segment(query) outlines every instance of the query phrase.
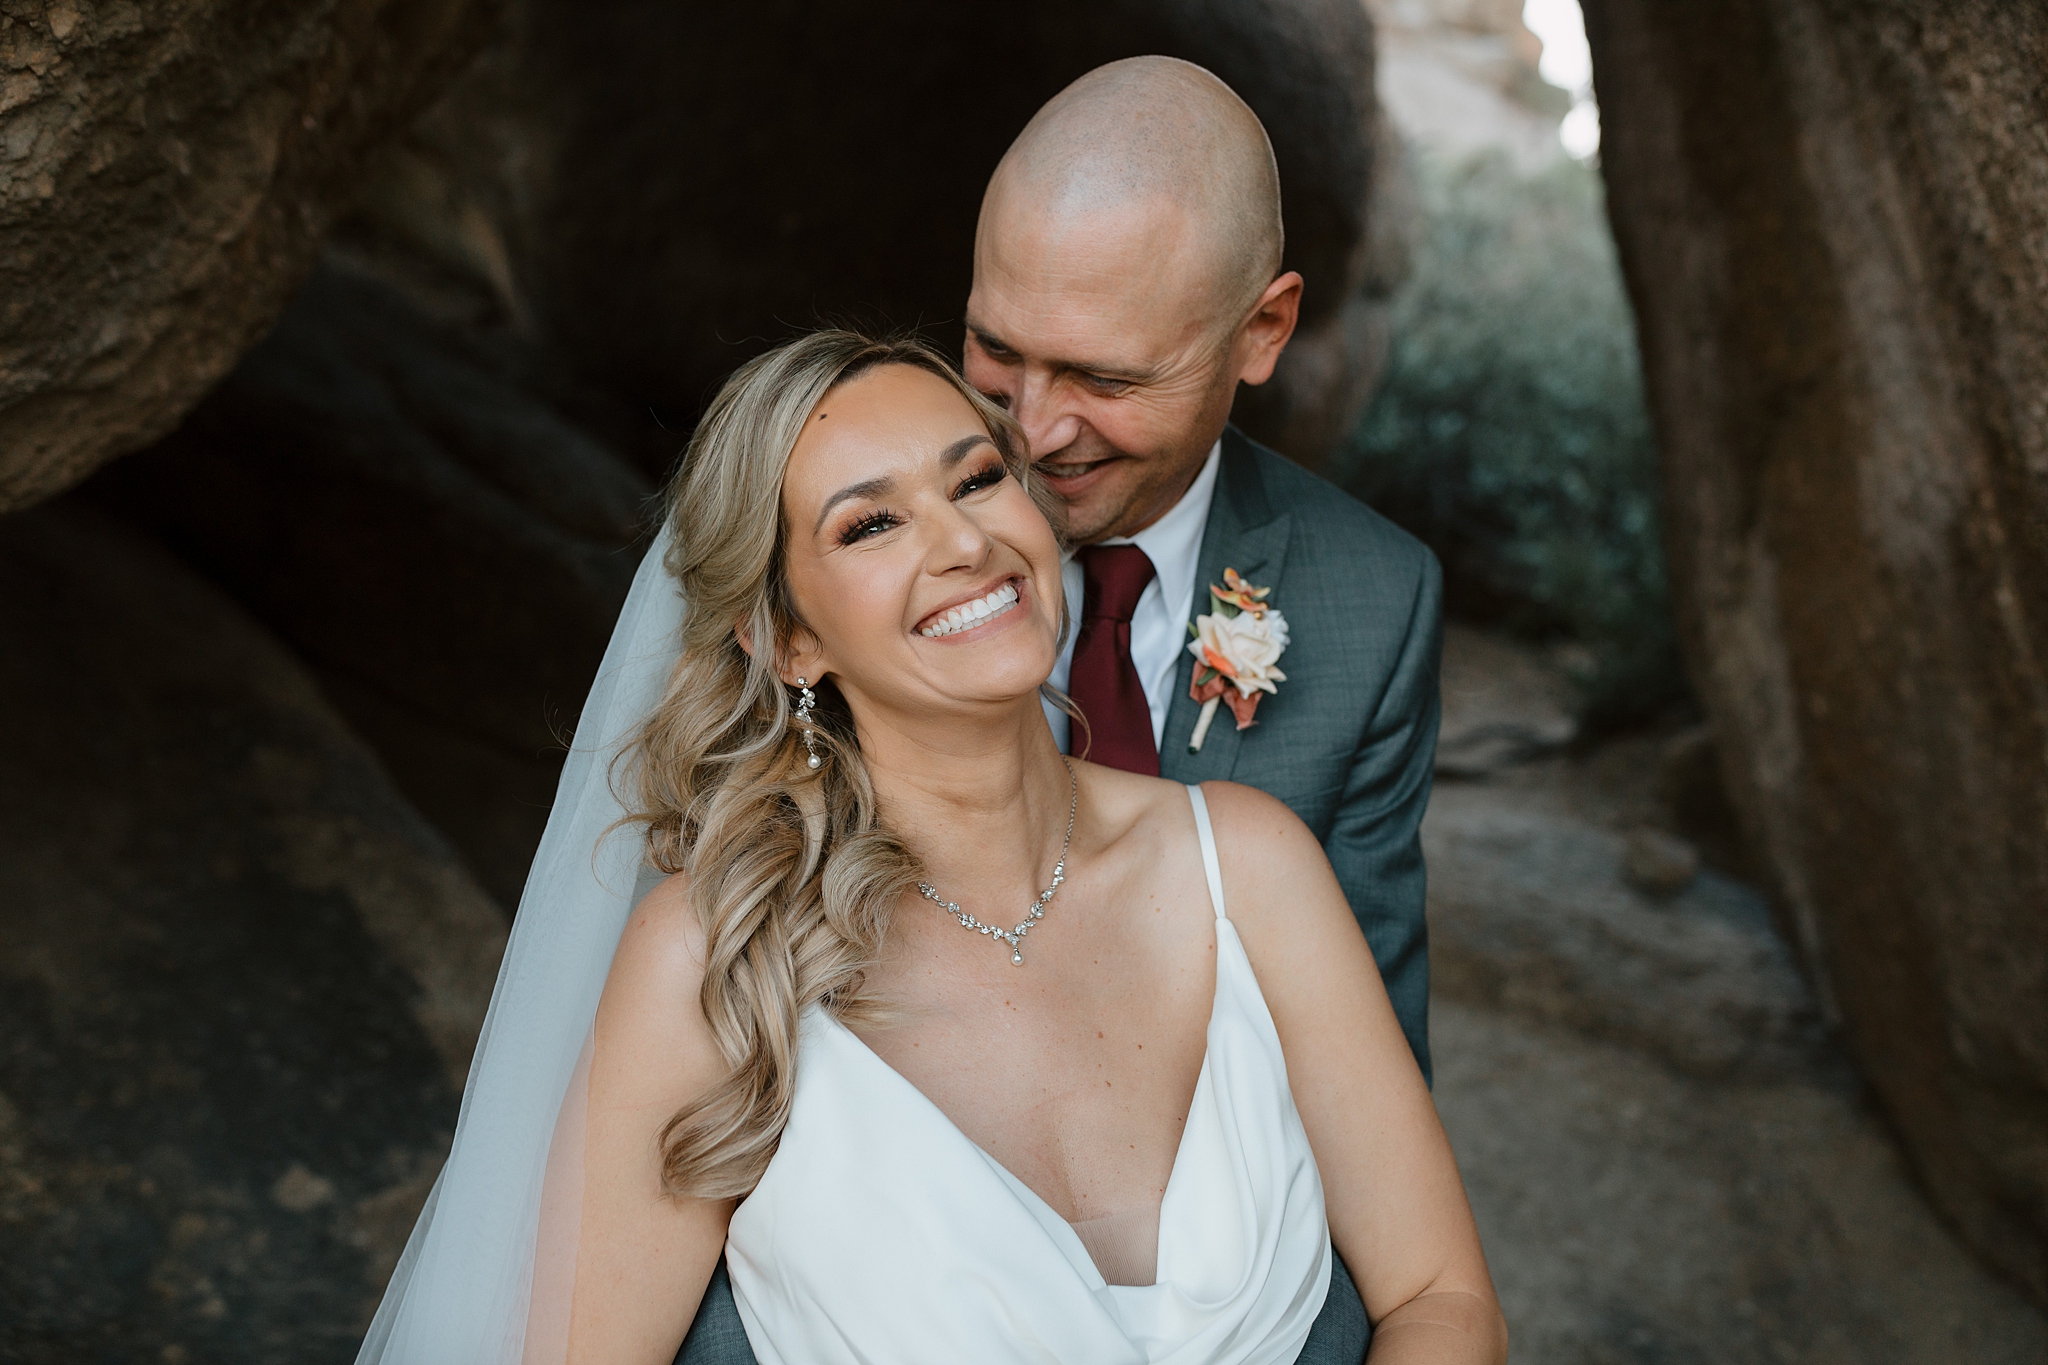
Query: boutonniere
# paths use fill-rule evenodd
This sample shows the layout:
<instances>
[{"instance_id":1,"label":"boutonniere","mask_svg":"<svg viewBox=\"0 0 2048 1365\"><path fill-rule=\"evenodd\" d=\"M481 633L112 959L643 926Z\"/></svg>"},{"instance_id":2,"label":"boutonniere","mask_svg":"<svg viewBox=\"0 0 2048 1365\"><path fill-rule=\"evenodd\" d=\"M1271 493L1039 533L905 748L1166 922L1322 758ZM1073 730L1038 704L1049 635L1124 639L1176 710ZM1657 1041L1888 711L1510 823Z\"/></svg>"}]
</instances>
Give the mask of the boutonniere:
<instances>
[{"instance_id":1,"label":"boutonniere","mask_svg":"<svg viewBox=\"0 0 2048 1365\"><path fill-rule=\"evenodd\" d=\"M1240 732L1254 724L1254 715L1261 695L1278 692L1275 684L1287 678L1275 665L1289 642L1289 629L1282 613L1265 602L1272 589L1252 586L1231 569L1224 569L1225 587L1211 586L1211 613L1197 616L1188 629L1193 638L1188 648L1198 661L1191 680L1190 697L1204 705L1189 742L1189 753L1198 753L1220 702L1229 704Z\"/></svg>"}]
</instances>

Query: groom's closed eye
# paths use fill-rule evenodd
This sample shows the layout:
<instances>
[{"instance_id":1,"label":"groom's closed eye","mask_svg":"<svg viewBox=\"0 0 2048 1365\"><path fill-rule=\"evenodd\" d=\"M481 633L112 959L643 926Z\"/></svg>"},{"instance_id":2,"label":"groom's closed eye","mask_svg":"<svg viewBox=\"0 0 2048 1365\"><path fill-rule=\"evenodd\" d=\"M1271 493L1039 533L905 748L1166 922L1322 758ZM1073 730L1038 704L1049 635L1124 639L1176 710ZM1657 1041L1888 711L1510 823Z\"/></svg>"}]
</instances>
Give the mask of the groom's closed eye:
<instances>
[{"instance_id":1,"label":"groom's closed eye","mask_svg":"<svg viewBox=\"0 0 2048 1365\"><path fill-rule=\"evenodd\" d=\"M1130 389L1135 381L1130 379L1104 375L1082 370L1073 370L1075 377L1090 390L1102 396L1112 397L1117 396Z\"/></svg>"},{"instance_id":2,"label":"groom's closed eye","mask_svg":"<svg viewBox=\"0 0 2048 1365\"><path fill-rule=\"evenodd\" d=\"M975 345L992 359L1003 362L1011 362L1020 358L1018 352L1000 341L981 332L970 328L969 335Z\"/></svg>"}]
</instances>

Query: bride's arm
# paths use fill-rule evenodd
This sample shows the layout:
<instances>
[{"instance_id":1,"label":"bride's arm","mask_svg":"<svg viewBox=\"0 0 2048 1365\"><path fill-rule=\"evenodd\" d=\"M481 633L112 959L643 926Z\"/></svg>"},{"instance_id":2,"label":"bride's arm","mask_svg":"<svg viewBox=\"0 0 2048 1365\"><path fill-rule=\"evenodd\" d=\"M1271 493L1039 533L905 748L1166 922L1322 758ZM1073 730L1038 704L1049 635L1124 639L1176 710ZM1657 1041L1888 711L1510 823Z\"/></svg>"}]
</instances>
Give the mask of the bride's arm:
<instances>
[{"instance_id":1,"label":"bride's arm","mask_svg":"<svg viewBox=\"0 0 2048 1365\"><path fill-rule=\"evenodd\" d=\"M1282 1043L1292 1093L1321 1173L1333 1241L1358 1285L1375 1329L1369 1360L1376 1365L1417 1362L1495 1365L1506 1360L1506 1331L1453 1155L1359 927L1316 839L1285 805L1251 788L1213 782L1203 787L1216 831L1227 906L1259 979Z\"/></svg>"},{"instance_id":2,"label":"bride's arm","mask_svg":"<svg viewBox=\"0 0 2048 1365\"><path fill-rule=\"evenodd\" d=\"M702 935L683 877L662 882L636 909L622 937L597 1013L590 1064L581 1209L568 1340L568 1365L671 1365L722 1251L733 1202L667 1198L661 1191L659 1133L677 1109L718 1083L726 1071L698 1000L703 973Z\"/></svg>"}]
</instances>

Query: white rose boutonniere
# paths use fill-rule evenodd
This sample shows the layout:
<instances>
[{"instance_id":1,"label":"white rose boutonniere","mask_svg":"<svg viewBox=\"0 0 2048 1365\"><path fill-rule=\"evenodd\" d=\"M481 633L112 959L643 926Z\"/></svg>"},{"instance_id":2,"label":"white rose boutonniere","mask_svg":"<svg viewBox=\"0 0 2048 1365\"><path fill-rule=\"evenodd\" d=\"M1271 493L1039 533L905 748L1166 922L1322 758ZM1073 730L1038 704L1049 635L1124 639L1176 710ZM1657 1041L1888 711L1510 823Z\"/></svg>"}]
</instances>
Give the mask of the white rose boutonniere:
<instances>
[{"instance_id":1,"label":"white rose boutonniere","mask_svg":"<svg viewBox=\"0 0 2048 1365\"><path fill-rule=\"evenodd\" d=\"M1281 612L1265 603L1271 588L1258 588L1246 582L1232 569L1224 569L1225 587L1211 586L1211 613L1197 616L1188 629L1194 637L1188 648L1198 661L1191 681L1190 698L1204 705L1189 742L1189 753L1199 752L1220 702L1230 706L1240 732L1254 724L1255 711L1262 695L1278 692L1275 684L1286 680L1286 675L1275 665L1289 642L1288 624Z\"/></svg>"}]
</instances>

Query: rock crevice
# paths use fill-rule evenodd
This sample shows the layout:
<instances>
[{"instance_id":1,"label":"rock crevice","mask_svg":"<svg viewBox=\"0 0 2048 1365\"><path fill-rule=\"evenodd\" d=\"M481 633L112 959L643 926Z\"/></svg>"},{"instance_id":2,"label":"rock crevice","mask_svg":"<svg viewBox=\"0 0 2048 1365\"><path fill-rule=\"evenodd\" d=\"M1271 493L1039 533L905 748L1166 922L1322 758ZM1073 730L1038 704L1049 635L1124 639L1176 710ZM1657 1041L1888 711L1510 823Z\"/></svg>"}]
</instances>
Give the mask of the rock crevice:
<instances>
[{"instance_id":1,"label":"rock crevice","mask_svg":"<svg viewBox=\"0 0 2048 1365\"><path fill-rule=\"evenodd\" d=\"M1743 0L1710 8L1588 0L1613 222L1639 320L1652 406L1666 463L1669 537L1681 628L1725 757L1729 790L1787 905L1806 960L1938 1201L1986 1254L2045 1302L2048 1295L2048 930L2048 438L2048 84L2048 18L2038 8L1974 1L1939 7L1839 0Z\"/></svg>"}]
</instances>

